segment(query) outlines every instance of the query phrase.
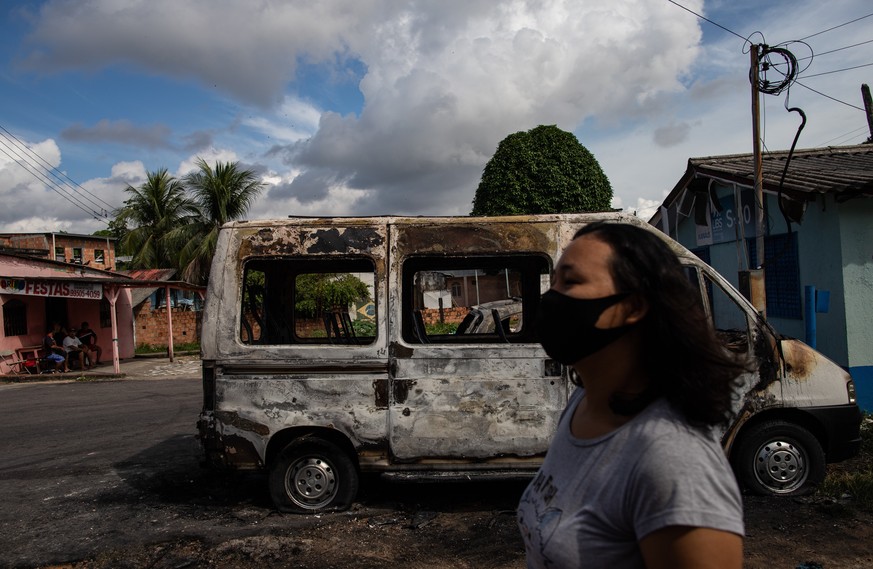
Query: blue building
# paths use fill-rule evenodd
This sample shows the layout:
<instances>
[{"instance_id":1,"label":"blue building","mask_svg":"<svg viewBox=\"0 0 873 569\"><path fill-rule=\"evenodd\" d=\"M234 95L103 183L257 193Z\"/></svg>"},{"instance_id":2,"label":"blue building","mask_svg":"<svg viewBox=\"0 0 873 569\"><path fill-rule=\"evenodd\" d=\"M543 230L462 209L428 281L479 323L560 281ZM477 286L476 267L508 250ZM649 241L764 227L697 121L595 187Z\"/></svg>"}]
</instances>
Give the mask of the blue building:
<instances>
[{"instance_id":1,"label":"blue building","mask_svg":"<svg viewBox=\"0 0 873 569\"><path fill-rule=\"evenodd\" d=\"M762 268L758 260L753 154L730 155L689 159L686 171L650 221L701 257L742 291L750 269L763 268L766 298L766 318L780 334L805 340L826 356L850 371L856 383L859 404L867 411L873 411L873 143L864 145L797 150L788 162L788 152L773 152L763 155L764 260Z\"/></svg>"}]
</instances>

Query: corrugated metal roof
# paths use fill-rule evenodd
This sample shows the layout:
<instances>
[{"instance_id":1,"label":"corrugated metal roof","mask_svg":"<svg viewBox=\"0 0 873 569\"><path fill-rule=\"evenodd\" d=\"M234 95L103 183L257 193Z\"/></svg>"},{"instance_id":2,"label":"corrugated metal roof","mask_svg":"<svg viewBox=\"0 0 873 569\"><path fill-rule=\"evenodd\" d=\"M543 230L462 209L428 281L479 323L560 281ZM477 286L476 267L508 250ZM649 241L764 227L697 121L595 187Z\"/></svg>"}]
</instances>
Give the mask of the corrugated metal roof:
<instances>
[{"instance_id":1,"label":"corrugated metal roof","mask_svg":"<svg viewBox=\"0 0 873 569\"><path fill-rule=\"evenodd\" d=\"M812 200L818 195L831 193L836 196L837 202L859 197L873 197L873 144L858 145L795 150L790 162L783 187L785 195L801 201ZM752 153L690 158L685 172L662 203L665 208L673 207L681 200L686 189L696 180L704 183L708 179L715 179L745 187L754 188L754 159ZM774 193L779 191L779 184L789 152L784 150L762 154L763 190ZM648 222L657 225L662 222L662 214L659 209Z\"/></svg>"},{"instance_id":2,"label":"corrugated metal roof","mask_svg":"<svg viewBox=\"0 0 873 569\"><path fill-rule=\"evenodd\" d=\"M138 280L171 280L176 273L176 269L130 269L128 270L117 271Z\"/></svg>"},{"instance_id":3,"label":"corrugated metal roof","mask_svg":"<svg viewBox=\"0 0 873 569\"><path fill-rule=\"evenodd\" d=\"M785 193L797 197L801 194L835 194L840 201L854 197L873 197L873 144L831 147L796 150L790 161L784 184ZM754 187L754 167L753 154L745 154L695 158L689 158L688 173L718 178L748 186ZM788 157L788 151L766 152L762 157L764 190L776 192Z\"/></svg>"},{"instance_id":4,"label":"corrugated metal roof","mask_svg":"<svg viewBox=\"0 0 873 569\"><path fill-rule=\"evenodd\" d=\"M176 269L130 269L122 272L137 280L160 281L170 281L176 272ZM131 290L131 300L132 306L136 307L146 300L157 288L138 288Z\"/></svg>"}]
</instances>

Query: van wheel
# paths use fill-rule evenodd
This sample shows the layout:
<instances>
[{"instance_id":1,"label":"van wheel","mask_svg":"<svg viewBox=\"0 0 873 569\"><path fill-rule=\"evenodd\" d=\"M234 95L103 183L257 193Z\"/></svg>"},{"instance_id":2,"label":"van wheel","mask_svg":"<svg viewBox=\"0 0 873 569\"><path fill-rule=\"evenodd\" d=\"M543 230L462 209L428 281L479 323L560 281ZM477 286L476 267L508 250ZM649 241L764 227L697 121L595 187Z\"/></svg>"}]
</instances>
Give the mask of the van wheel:
<instances>
[{"instance_id":1,"label":"van wheel","mask_svg":"<svg viewBox=\"0 0 873 569\"><path fill-rule=\"evenodd\" d=\"M336 445L323 439L313 438L304 438L287 445L279 454L270 471L269 478L269 488L273 502L280 511L295 513L312 513L330 510L343 511L350 506L357 493L358 485L358 476L356 468L349 456Z\"/></svg>"},{"instance_id":2,"label":"van wheel","mask_svg":"<svg viewBox=\"0 0 873 569\"><path fill-rule=\"evenodd\" d=\"M747 433L743 434L736 451L734 463L740 482L756 494L767 495L785 495L796 496L808 494L825 478L825 456L820 443L810 432L794 424L783 421L768 421L751 427Z\"/></svg>"}]
</instances>

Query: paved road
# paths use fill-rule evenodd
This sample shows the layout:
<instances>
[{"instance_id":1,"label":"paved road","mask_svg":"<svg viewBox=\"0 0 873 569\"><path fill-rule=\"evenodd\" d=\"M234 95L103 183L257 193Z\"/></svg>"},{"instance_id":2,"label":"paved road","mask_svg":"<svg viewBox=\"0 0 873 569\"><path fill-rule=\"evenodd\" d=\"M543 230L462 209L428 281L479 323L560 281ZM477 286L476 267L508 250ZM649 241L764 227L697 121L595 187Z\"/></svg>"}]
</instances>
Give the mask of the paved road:
<instances>
[{"instance_id":1,"label":"paved road","mask_svg":"<svg viewBox=\"0 0 873 569\"><path fill-rule=\"evenodd\" d=\"M92 558L108 551L147 551L137 561L121 562L117 556L96 567L138 566L207 566L260 567L263 543L259 541L252 565L228 565L225 558L191 564L188 552L172 558L161 543L201 543L204 557L216 548L228 552L228 543L247 545L246 539L263 540L267 536L307 535L313 531L319 539L304 542L328 547L326 554L313 549L311 567L322 566L321 555L334 556L347 549L342 542L333 543L328 535L356 531L366 543L373 530L360 519L374 519L372 527L396 523L422 509L442 511L440 528L454 522L457 530L448 537L429 528L429 537L439 543L470 544L469 527L475 523L489 524L480 537L488 542L473 549L481 554L500 526L517 550L517 532L511 511L523 486L488 485L489 492L482 493L483 486L387 486L374 480L365 486L352 512L311 516L279 515L272 507L263 476L235 476L200 468L201 451L194 432L201 399L198 362L161 362L128 366L126 379L0 385L0 418L3 435L0 444L0 567L35 567ZM433 557L434 546L407 528L407 547L400 546L398 535L383 546L402 552L418 546L426 559ZM239 556L239 545L233 545L225 557ZM508 553L511 566L517 566L518 553ZM330 534L319 533L324 524L333 524ZM444 548L448 559L458 552ZM508 550L497 541L490 546ZM162 565L152 563L164 554ZM481 502L492 491L495 498ZM446 566L436 559L433 566Z\"/></svg>"},{"instance_id":2,"label":"paved road","mask_svg":"<svg viewBox=\"0 0 873 569\"><path fill-rule=\"evenodd\" d=\"M93 551L103 543L132 540L166 530L169 520L159 520L144 527L125 527L124 520L141 517L146 511L137 502L153 502L148 480L164 473L171 477L165 482L180 485L183 473L198 475L198 445L194 435L200 397L200 383L193 377L168 381L119 380L106 382L74 382L0 386L0 412L4 434L0 448L0 495L4 504L0 512L0 564L24 564L75 559ZM118 516L114 523L107 525L105 519Z\"/></svg>"}]
</instances>

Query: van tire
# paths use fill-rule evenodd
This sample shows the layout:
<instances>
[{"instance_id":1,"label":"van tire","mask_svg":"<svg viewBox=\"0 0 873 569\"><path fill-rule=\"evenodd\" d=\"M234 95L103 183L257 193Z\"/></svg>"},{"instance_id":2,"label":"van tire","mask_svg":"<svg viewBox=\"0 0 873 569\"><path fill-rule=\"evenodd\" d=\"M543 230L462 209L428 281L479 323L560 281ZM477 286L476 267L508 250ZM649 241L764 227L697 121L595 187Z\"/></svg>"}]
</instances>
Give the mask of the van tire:
<instances>
[{"instance_id":1,"label":"van tire","mask_svg":"<svg viewBox=\"0 0 873 569\"><path fill-rule=\"evenodd\" d=\"M751 426L748 431L742 434L734 455L734 466L741 483L748 489L759 495L799 496L811 493L824 478L826 461L823 449L817 438L805 429L795 424L779 420L774 420Z\"/></svg>"},{"instance_id":2,"label":"van tire","mask_svg":"<svg viewBox=\"0 0 873 569\"><path fill-rule=\"evenodd\" d=\"M270 470L269 477L269 487L272 500L279 511L291 513L313 513L327 511L342 511L349 507L357 494L358 486L358 474L355 465L347 453L331 442L317 438L307 437L293 442L280 451Z\"/></svg>"}]
</instances>

